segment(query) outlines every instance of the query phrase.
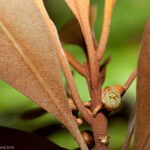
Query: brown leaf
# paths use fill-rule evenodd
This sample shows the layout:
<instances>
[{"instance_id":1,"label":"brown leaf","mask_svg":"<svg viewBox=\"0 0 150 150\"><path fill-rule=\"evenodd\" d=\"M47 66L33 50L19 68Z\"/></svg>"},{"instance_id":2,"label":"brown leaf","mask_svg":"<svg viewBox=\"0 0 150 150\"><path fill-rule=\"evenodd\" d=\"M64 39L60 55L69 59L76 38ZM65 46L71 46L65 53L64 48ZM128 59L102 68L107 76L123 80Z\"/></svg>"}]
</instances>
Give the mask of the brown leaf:
<instances>
[{"instance_id":1,"label":"brown leaf","mask_svg":"<svg viewBox=\"0 0 150 150\"><path fill-rule=\"evenodd\" d=\"M105 59L103 63L101 64L99 68L100 68L101 81L101 85L103 85L105 81L106 75L106 70L107 66L111 60L111 56L109 56L109 57Z\"/></svg>"},{"instance_id":2,"label":"brown leaf","mask_svg":"<svg viewBox=\"0 0 150 150\"><path fill-rule=\"evenodd\" d=\"M94 52L94 50L93 39L91 30L90 26L89 17L89 7L90 1L88 0L65 0L65 1L72 11L79 23L84 37L87 48L89 50L93 52Z\"/></svg>"},{"instance_id":3,"label":"brown leaf","mask_svg":"<svg viewBox=\"0 0 150 150\"><path fill-rule=\"evenodd\" d=\"M42 0L24 0L20 1L12 0L0 0L0 67L0 78L7 82L19 91L30 98L39 105L47 111L55 115L70 131L74 136L77 141L80 145L81 149L87 149L86 145L81 136L71 112L61 80L59 64L57 57L56 52L57 43L59 43L57 32L54 25L50 20L44 7Z\"/></svg>"},{"instance_id":4,"label":"brown leaf","mask_svg":"<svg viewBox=\"0 0 150 150\"><path fill-rule=\"evenodd\" d=\"M90 1L88 0L79 0L81 1L75 0L65 0L65 1L68 5L72 11L79 22L81 24L87 21L88 20L90 19L88 18L89 16L89 5Z\"/></svg>"},{"instance_id":5,"label":"brown leaf","mask_svg":"<svg viewBox=\"0 0 150 150\"><path fill-rule=\"evenodd\" d=\"M93 4L94 5L91 4L89 8L89 21L91 29L93 29L94 24L97 16L97 6Z\"/></svg>"},{"instance_id":6,"label":"brown leaf","mask_svg":"<svg viewBox=\"0 0 150 150\"><path fill-rule=\"evenodd\" d=\"M143 150L145 145L148 144L150 145L150 143L147 143L147 141L150 135L150 102L149 98L150 92L150 69L149 71L150 65L150 19L149 19L145 30L143 38L141 51L138 62L138 70L137 89L137 98L136 113L135 132L134 149L137 150ZM149 150L150 148L150 147L148 148Z\"/></svg>"},{"instance_id":7,"label":"brown leaf","mask_svg":"<svg viewBox=\"0 0 150 150\"><path fill-rule=\"evenodd\" d=\"M76 19L74 19L72 20L65 25L60 34L60 39L63 44L73 44L78 45L85 49L86 47L84 40L79 24Z\"/></svg>"},{"instance_id":8,"label":"brown leaf","mask_svg":"<svg viewBox=\"0 0 150 150\"><path fill-rule=\"evenodd\" d=\"M76 19L72 19L74 20L69 21L64 27L60 33L60 39L62 43L67 44L73 44L81 46L83 49L84 50L86 49L86 45L84 40L80 26L77 20ZM89 21L91 29L92 31L93 29L93 28L95 21L97 12L97 8L96 5L91 5L89 11ZM94 31L93 32L94 34Z\"/></svg>"},{"instance_id":9,"label":"brown leaf","mask_svg":"<svg viewBox=\"0 0 150 150\"><path fill-rule=\"evenodd\" d=\"M149 150L150 148L150 135L147 140L145 145L144 146L143 150Z\"/></svg>"}]
</instances>

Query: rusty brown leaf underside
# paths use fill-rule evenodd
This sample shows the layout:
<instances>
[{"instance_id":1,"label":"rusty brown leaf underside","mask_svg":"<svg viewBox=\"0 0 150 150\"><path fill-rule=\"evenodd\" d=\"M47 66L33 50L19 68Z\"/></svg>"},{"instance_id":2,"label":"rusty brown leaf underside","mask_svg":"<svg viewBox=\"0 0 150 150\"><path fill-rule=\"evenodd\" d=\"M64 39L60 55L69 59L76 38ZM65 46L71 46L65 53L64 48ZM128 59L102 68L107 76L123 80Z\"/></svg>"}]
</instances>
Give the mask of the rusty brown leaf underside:
<instances>
[{"instance_id":1,"label":"rusty brown leaf underside","mask_svg":"<svg viewBox=\"0 0 150 150\"><path fill-rule=\"evenodd\" d=\"M96 64L95 56L95 52L93 40L90 24L89 19L89 12L90 0L79 0L81 1L75 0L65 0L67 4L75 16L79 23L81 28L82 32L86 45L88 53L89 58L90 70L91 81L92 87L95 87L97 83L96 83L98 79L98 73L97 75L98 69L98 68Z\"/></svg>"},{"instance_id":2,"label":"rusty brown leaf underside","mask_svg":"<svg viewBox=\"0 0 150 150\"><path fill-rule=\"evenodd\" d=\"M54 29L52 21L48 26L46 19L49 19L41 0L23 0L19 1L13 0L0 0L0 67L0 78L5 81L11 85L19 91L30 98L39 105L47 111L53 114L68 128L80 145L81 149L87 149L86 145L82 138L75 121L72 115L61 80L60 76L61 76L58 59L54 45L59 41L57 33Z\"/></svg>"},{"instance_id":3,"label":"rusty brown leaf underside","mask_svg":"<svg viewBox=\"0 0 150 150\"><path fill-rule=\"evenodd\" d=\"M134 150L149 150L150 148L150 139L149 141L150 133L150 97L149 99L150 91L150 70L149 72L150 64L150 19L149 19L143 36L141 52L139 57L138 64L138 71L137 90L137 95L136 114L135 131Z\"/></svg>"}]
</instances>

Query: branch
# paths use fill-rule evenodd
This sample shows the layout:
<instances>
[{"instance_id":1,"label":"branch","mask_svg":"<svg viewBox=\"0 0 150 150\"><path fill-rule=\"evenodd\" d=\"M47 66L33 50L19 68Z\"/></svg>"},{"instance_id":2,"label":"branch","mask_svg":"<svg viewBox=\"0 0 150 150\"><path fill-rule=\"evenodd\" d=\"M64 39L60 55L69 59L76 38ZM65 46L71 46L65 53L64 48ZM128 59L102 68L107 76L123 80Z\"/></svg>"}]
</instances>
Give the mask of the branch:
<instances>
[{"instance_id":1,"label":"branch","mask_svg":"<svg viewBox=\"0 0 150 150\"><path fill-rule=\"evenodd\" d=\"M76 87L72 73L70 69L70 67L68 61L61 44L59 40L57 35L57 31L53 23L54 22L49 21L48 24L52 25L48 27L51 29L49 30L51 34L52 37L53 47L56 51L58 58L65 76L68 83L68 86L72 95L72 97L74 101L74 102L81 114L85 120L86 121L90 124L92 123L93 119L92 115L90 114L92 114L89 109L88 109L84 106L82 101L81 100L80 96L76 88Z\"/></svg>"},{"instance_id":2,"label":"branch","mask_svg":"<svg viewBox=\"0 0 150 150\"><path fill-rule=\"evenodd\" d=\"M107 119L103 113L98 113L92 124L92 128L94 133L95 145L95 150L108 150L109 139L108 134L108 126L107 128L108 124Z\"/></svg>"},{"instance_id":3,"label":"branch","mask_svg":"<svg viewBox=\"0 0 150 150\"><path fill-rule=\"evenodd\" d=\"M92 32L90 28L89 23L87 23L85 28L82 24L81 26L81 30L82 30L85 41L87 48L89 62L90 74L91 81L91 85L93 88L97 86L97 80L99 79L98 72L98 63L96 66L96 58L95 60L96 56L95 58L96 55L94 46L97 46L93 44L96 44L94 40L92 39L94 38L92 34Z\"/></svg>"},{"instance_id":4,"label":"branch","mask_svg":"<svg viewBox=\"0 0 150 150\"><path fill-rule=\"evenodd\" d=\"M135 69L129 77L127 81L126 82L123 87L124 87L125 91L128 89L136 77L137 75L137 68L135 68Z\"/></svg>"},{"instance_id":5,"label":"branch","mask_svg":"<svg viewBox=\"0 0 150 150\"><path fill-rule=\"evenodd\" d=\"M70 53L65 50L66 51L64 51L66 55L71 66L79 73L83 76L87 75L86 74L86 70L83 65L78 62Z\"/></svg>"},{"instance_id":6,"label":"branch","mask_svg":"<svg viewBox=\"0 0 150 150\"><path fill-rule=\"evenodd\" d=\"M63 71L65 75L66 79L68 83L69 88L71 92L74 102L80 112L83 116L84 119L90 124L91 124L93 119L92 114L84 105L80 98L80 96L76 88L75 82L74 81L73 76L71 72L67 58L60 44L59 47L56 47L58 57L59 57L60 62L62 66ZM56 44L55 46L57 46Z\"/></svg>"},{"instance_id":7,"label":"branch","mask_svg":"<svg viewBox=\"0 0 150 150\"><path fill-rule=\"evenodd\" d=\"M98 47L97 54L97 58L98 62L102 59L104 52L105 51L108 40L109 35L110 31L110 26L111 22L112 14L115 4L116 0L105 0L104 16L103 23L102 31L101 36Z\"/></svg>"}]
</instances>

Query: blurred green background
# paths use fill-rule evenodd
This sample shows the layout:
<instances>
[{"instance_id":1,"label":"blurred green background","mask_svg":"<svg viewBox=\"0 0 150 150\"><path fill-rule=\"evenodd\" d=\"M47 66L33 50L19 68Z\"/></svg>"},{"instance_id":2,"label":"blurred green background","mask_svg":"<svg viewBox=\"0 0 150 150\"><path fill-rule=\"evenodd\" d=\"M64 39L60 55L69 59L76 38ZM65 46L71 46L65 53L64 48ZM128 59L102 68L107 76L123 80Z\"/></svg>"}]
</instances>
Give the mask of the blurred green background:
<instances>
[{"instance_id":1,"label":"blurred green background","mask_svg":"<svg viewBox=\"0 0 150 150\"><path fill-rule=\"evenodd\" d=\"M107 69L107 77L104 86L116 84L124 84L124 83L135 67L137 63L137 60L140 48L140 44L142 35L146 21L150 15L150 0L118 0L113 14L111 29L109 40L106 52L105 57L112 55L112 60ZM24 112L38 106L30 100L2 81L0 81L0 125L19 129L27 131L34 132L47 127L54 124L57 124L58 122L52 115L46 114L42 116L35 119L29 121L21 120L19 116ZM126 107L123 111L120 116L118 115L111 118L109 122L110 148L112 150L120 150L126 133L127 125L127 120L125 114L130 107ZM64 0L44 0L46 8L51 18L54 22L59 32L66 23L74 17L64 2ZM56 130L56 132L44 135L48 138L61 146L69 149L73 149L77 147L76 143L73 139L70 134L65 131L61 130ZM104 0L91 0L91 3L95 3L98 7L98 13L96 21L94 28L97 40L98 40L101 32L102 21L103 17L103 10ZM79 74L75 73L75 80L82 99L87 100L89 99L88 89L83 78ZM122 101L127 101L128 105L132 107L135 101L136 97L136 83L134 82L125 95ZM65 49L66 47L72 55L81 62L85 61L81 48L77 46L73 45L65 45ZM81 130L86 127L82 126Z\"/></svg>"}]
</instances>

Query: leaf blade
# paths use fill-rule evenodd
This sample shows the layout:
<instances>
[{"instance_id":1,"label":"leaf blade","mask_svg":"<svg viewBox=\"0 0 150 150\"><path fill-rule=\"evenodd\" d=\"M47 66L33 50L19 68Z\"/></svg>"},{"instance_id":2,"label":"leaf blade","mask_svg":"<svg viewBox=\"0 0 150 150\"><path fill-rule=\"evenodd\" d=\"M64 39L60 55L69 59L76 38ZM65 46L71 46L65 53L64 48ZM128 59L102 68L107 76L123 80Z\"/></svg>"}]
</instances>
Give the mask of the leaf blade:
<instances>
[{"instance_id":1,"label":"leaf blade","mask_svg":"<svg viewBox=\"0 0 150 150\"><path fill-rule=\"evenodd\" d=\"M32 0L25 0L19 1L11 0L1 0L0 11L0 36L1 34L0 43L0 77L14 87L19 91L25 95L29 97L35 102L39 104L44 109L53 114L69 129L76 139L80 145L82 149L87 149L85 142L83 140L72 115L60 77L60 71L58 59L54 47L54 40L59 40L58 38L54 39L53 38L58 36L56 30L52 36L49 32L49 28L45 19L42 14L47 15L42 1Z\"/></svg>"},{"instance_id":2,"label":"leaf blade","mask_svg":"<svg viewBox=\"0 0 150 150\"><path fill-rule=\"evenodd\" d=\"M149 19L145 29L144 36L143 34L142 46L141 51L138 62L138 70L137 89L136 115L135 130L135 136L134 145L134 149L143 149L150 134L150 116L149 112L150 104L149 97L150 91L149 93L150 85L150 75L149 68L150 62L149 64L150 56L150 19Z\"/></svg>"},{"instance_id":3,"label":"leaf blade","mask_svg":"<svg viewBox=\"0 0 150 150\"><path fill-rule=\"evenodd\" d=\"M62 29L60 33L60 39L63 44L73 44L81 46L83 49L84 50L86 49L86 45L84 40L80 26L77 20L78 19L73 18L75 19L70 20ZM90 27L94 35L93 27L96 19L97 12L97 8L96 5L90 5L89 14L89 19Z\"/></svg>"},{"instance_id":4,"label":"leaf blade","mask_svg":"<svg viewBox=\"0 0 150 150\"><path fill-rule=\"evenodd\" d=\"M92 82L92 86L93 88L96 84L96 82L93 80L95 79L98 79L98 75L97 72L98 68L95 65L96 61L95 56L96 58L95 53L96 43L93 41L93 37L92 32L90 27L89 16L89 9L90 1L88 0L65 0L66 3L70 8L77 19L80 25L83 35L86 45L88 54L89 62L90 65L91 79L93 79L91 82ZM95 45L93 44L95 43Z\"/></svg>"}]
</instances>

